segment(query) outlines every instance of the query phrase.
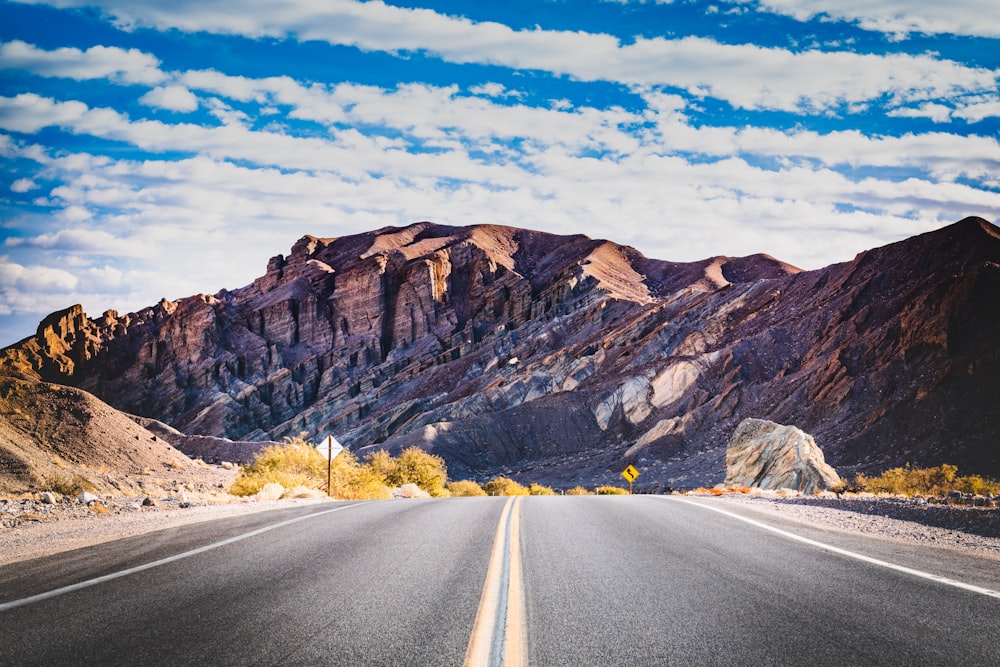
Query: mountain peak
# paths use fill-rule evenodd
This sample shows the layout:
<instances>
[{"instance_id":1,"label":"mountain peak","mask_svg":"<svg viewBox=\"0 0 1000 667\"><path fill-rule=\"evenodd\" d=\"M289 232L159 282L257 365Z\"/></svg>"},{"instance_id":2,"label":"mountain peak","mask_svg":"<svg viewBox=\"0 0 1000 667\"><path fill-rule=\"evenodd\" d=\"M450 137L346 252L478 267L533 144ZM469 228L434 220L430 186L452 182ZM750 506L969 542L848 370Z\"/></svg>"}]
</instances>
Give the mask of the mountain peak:
<instances>
[{"instance_id":1,"label":"mountain peak","mask_svg":"<svg viewBox=\"0 0 1000 667\"><path fill-rule=\"evenodd\" d=\"M971 216L946 227L941 231L951 232L954 236L964 238L973 242L986 239L1000 239L1000 228L981 217Z\"/></svg>"}]
</instances>

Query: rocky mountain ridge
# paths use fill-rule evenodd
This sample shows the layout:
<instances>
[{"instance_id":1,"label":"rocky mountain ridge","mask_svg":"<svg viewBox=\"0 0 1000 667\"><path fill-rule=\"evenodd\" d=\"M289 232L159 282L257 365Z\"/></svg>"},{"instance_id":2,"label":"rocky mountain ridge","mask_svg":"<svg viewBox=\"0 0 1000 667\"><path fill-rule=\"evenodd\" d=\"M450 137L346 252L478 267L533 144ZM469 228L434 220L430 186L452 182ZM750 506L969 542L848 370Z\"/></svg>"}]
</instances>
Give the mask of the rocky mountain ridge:
<instances>
[{"instance_id":1,"label":"rocky mountain ridge","mask_svg":"<svg viewBox=\"0 0 1000 667\"><path fill-rule=\"evenodd\" d=\"M76 306L42 321L36 335L0 352L0 369L8 375L78 386L125 412L160 420L185 433L238 440L276 440L305 431L319 439L330 431L354 449L419 445L445 457L454 476L488 477L499 472L559 484L614 481L626 461L641 467L645 485L680 486L723 481L725 443L743 417L757 417L795 425L812 434L838 471L875 470L890 465L956 463L969 472L1000 475L1000 417L994 404L1000 378L996 345L1000 316L993 304L1000 289L1000 231L982 219L971 218L941 230L863 253L849 262L806 273L765 255L674 263L645 258L634 249L582 236L563 237L500 226L450 227L425 223L333 239L304 236L286 256L272 257L265 274L243 289L167 302L124 316L110 310L91 320Z\"/></svg>"}]
</instances>

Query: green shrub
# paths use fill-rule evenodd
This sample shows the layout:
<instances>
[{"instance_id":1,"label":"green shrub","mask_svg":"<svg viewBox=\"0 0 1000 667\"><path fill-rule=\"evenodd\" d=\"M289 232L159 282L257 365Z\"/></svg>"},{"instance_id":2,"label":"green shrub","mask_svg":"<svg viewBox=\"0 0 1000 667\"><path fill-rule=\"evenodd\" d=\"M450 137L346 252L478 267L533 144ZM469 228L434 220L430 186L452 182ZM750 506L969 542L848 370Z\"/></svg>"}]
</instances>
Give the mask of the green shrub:
<instances>
[{"instance_id":1,"label":"green shrub","mask_svg":"<svg viewBox=\"0 0 1000 667\"><path fill-rule=\"evenodd\" d=\"M484 484L484 490L491 496L525 496L530 495L529 489L517 482L503 476L499 476Z\"/></svg>"},{"instance_id":2,"label":"green shrub","mask_svg":"<svg viewBox=\"0 0 1000 667\"><path fill-rule=\"evenodd\" d=\"M580 486L576 486L566 491L564 495L577 495L581 496L586 495L593 495L593 493L584 487Z\"/></svg>"},{"instance_id":3,"label":"green shrub","mask_svg":"<svg viewBox=\"0 0 1000 667\"><path fill-rule=\"evenodd\" d=\"M457 480L459 481L450 482L447 487L452 497L473 496L484 496L488 495L484 489L477 483L471 480Z\"/></svg>"},{"instance_id":4,"label":"green shrub","mask_svg":"<svg viewBox=\"0 0 1000 667\"><path fill-rule=\"evenodd\" d=\"M625 489L619 487L613 486L600 486L595 489L595 493L598 495L628 495L629 492Z\"/></svg>"},{"instance_id":5,"label":"green shrub","mask_svg":"<svg viewBox=\"0 0 1000 667\"><path fill-rule=\"evenodd\" d=\"M529 495L538 496L552 496L556 495L555 491L550 487L544 486L538 483L532 482L529 487Z\"/></svg>"}]
</instances>

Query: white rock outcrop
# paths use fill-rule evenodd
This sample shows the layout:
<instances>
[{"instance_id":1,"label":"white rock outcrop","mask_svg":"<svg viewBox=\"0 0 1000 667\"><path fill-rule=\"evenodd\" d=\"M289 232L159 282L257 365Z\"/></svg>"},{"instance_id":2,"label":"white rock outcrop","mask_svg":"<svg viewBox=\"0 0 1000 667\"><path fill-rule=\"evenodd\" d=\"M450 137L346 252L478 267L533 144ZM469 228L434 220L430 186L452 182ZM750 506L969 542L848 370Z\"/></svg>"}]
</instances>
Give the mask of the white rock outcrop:
<instances>
[{"instance_id":1,"label":"white rock outcrop","mask_svg":"<svg viewBox=\"0 0 1000 667\"><path fill-rule=\"evenodd\" d=\"M622 408L625 417L633 424L639 424L648 417L652 409L649 399L651 388L649 376L639 376L627 379L602 401L594 410L594 415L598 425L603 430L607 430L614 414L618 408Z\"/></svg>"},{"instance_id":2,"label":"white rock outcrop","mask_svg":"<svg viewBox=\"0 0 1000 667\"><path fill-rule=\"evenodd\" d=\"M76 498L78 502L88 505L100 501L99 497L92 493L86 491L82 491Z\"/></svg>"},{"instance_id":3,"label":"white rock outcrop","mask_svg":"<svg viewBox=\"0 0 1000 667\"><path fill-rule=\"evenodd\" d=\"M842 482L832 466L826 463L822 452L810 435L793 426L782 425L769 421L749 418L742 421L729 441L726 452L726 486L741 486L773 490L785 488L809 494L832 488Z\"/></svg>"}]
</instances>

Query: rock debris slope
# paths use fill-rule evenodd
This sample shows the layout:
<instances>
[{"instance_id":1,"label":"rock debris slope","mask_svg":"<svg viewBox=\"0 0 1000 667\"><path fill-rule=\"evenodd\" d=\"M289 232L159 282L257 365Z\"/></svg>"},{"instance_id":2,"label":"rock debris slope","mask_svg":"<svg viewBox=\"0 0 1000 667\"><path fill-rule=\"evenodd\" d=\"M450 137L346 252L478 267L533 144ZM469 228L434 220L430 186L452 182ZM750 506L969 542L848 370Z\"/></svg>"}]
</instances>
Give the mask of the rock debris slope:
<instances>
[{"instance_id":1,"label":"rock debris slope","mask_svg":"<svg viewBox=\"0 0 1000 667\"><path fill-rule=\"evenodd\" d=\"M7 374L78 386L126 412L160 420L185 433L241 440L275 440L304 431L321 436L329 431L353 448L419 445L446 457L453 477L507 474L559 484L615 481L624 462L640 466L643 485L675 486L721 482L725 474L725 445L741 420L749 415L795 425L814 435L831 464L843 473L901 464L956 463L969 472L1000 474L1000 418L996 406L1000 377L996 342L1000 333L1000 232L986 221L971 217L949 227L861 254L852 261L805 273L766 255L676 263L647 259L631 248L581 236L558 236L499 226L451 227L425 223L334 239L302 237L288 255L271 258L265 274L245 288L161 303L127 316L111 311L91 320L77 306L47 317L34 336L2 351L0 364Z\"/></svg>"}]
</instances>

